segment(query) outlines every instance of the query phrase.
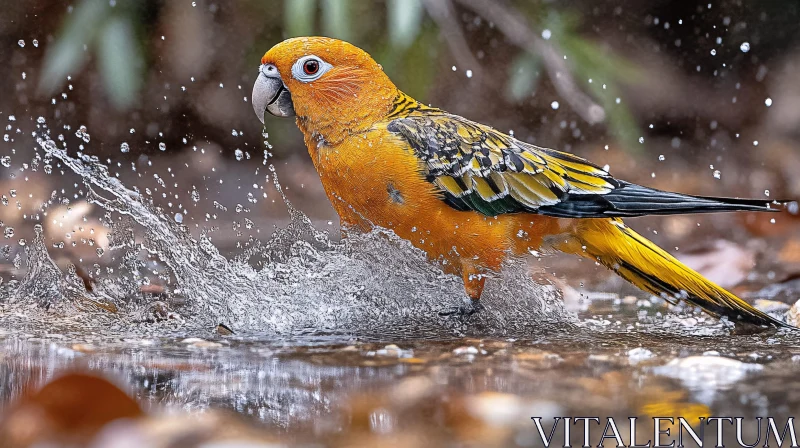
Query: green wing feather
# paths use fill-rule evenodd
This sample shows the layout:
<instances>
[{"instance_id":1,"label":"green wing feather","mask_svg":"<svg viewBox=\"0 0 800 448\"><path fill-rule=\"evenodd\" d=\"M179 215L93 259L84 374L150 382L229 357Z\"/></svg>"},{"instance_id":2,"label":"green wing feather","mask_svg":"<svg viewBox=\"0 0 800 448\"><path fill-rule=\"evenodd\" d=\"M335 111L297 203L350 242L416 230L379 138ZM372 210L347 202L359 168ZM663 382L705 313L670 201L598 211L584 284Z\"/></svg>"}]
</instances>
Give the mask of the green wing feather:
<instances>
[{"instance_id":1,"label":"green wing feather","mask_svg":"<svg viewBox=\"0 0 800 448\"><path fill-rule=\"evenodd\" d=\"M774 210L768 201L694 196L657 190L615 179L605 170L575 155L525 143L492 128L422 104L401 93L388 117L387 129L404 137L419 160L422 171L428 180L437 186L448 204L460 210L473 210L491 216L522 211L560 217L621 217L651 214L678 214L744 210L765 211Z\"/></svg>"}]
</instances>

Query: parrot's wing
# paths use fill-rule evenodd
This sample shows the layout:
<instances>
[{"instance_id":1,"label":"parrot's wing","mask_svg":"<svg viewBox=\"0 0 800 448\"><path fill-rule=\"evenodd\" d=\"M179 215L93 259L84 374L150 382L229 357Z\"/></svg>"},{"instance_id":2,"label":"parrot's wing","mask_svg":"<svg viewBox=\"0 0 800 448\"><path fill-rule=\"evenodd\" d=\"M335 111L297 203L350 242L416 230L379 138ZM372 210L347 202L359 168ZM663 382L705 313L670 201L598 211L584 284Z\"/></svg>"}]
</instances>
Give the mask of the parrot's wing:
<instances>
[{"instance_id":1,"label":"parrot's wing","mask_svg":"<svg viewBox=\"0 0 800 448\"><path fill-rule=\"evenodd\" d=\"M603 196L620 186L605 170L573 155L524 143L491 128L454 115L441 112L395 119L388 126L389 130L400 134L407 139L415 154L422 162L424 174L443 192L445 201L456 208L464 210L473 209L489 216L518 211L543 212L549 207L568 200L573 195Z\"/></svg>"},{"instance_id":2,"label":"parrot's wing","mask_svg":"<svg viewBox=\"0 0 800 448\"><path fill-rule=\"evenodd\" d=\"M606 171L583 159L571 154L525 143L492 128L437 109L429 109L393 119L387 126L389 131L403 136L421 162L423 174L440 189L446 202L458 210L473 210L489 216L524 211L559 217L615 217L742 210L769 210L768 201L701 197L661 191L615 179Z\"/></svg>"}]
</instances>

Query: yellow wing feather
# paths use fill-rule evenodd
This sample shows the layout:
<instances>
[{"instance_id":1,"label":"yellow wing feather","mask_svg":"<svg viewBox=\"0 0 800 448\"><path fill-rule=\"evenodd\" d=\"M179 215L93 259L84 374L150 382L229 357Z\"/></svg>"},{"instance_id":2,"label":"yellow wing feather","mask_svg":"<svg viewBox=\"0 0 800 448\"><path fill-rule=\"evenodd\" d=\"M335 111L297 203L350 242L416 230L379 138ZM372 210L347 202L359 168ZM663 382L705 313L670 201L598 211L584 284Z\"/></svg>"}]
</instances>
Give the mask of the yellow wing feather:
<instances>
[{"instance_id":1,"label":"yellow wing feather","mask_svg":"<svg viewBox=\"0 0 800 448\"><path fill-rule=\"evenodd\" d=\"M603 195L615 189L614 179L604 170L573 155L535 146L515 139L494 129L436 109L412 109L408 114L394 113L393 119L388 125L390 131L402 134L409 142L415 153L422 161L423 173L451 199L459 199L464 207L490 214L519 211L536 212L540 207L553 205L572 195Z\"/></svg>"}]
</instances>

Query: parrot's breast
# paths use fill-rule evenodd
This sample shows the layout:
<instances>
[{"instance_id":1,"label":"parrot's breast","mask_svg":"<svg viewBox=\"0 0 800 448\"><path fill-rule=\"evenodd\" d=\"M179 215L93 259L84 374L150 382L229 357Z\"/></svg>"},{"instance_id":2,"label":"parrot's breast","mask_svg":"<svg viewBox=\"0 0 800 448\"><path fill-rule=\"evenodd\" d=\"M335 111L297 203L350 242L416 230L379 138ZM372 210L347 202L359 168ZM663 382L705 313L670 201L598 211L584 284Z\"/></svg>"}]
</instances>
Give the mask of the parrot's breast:
<instances>
[{"instance_id":1,"label":"parrot's breast","mask_svg":"<svg viewBox=\"0 0 800 448\"><path fill-rule=\"evenodd\" d=\"M440 191L421 174L420 161L403 138L390 132L383 126L349 138L334 146L317 145L317 141L307 135L306 144L327 195L342 221L342 226L369 232L375 225L389 229L428 254L430 259L442 262L447 271L458 272L463 260L469 260L483 269L492 271L498 269L504 257L509 253L526 253L530 250L538 250L545 234L557 232L559 227L556 219L530 214L510 214L491 217L472 211L459 211L446 204Z\"/></svg>"}]
</instances>

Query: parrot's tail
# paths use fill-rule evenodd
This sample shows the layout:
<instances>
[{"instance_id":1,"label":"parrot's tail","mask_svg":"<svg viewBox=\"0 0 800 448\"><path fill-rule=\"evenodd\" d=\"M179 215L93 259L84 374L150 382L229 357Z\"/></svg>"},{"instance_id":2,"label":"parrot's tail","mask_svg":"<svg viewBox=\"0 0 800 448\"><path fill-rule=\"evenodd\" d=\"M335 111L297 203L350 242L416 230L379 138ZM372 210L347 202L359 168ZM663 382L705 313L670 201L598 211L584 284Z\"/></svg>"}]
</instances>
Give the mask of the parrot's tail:
<instances>
[{"instance_id":1,"label":"parrot's tail","mask_svg":"<svg viewBox=\"0 0 800 448\"><path fill-rule=\"evenodd\" d=\"M683 264L668 253L623 224L619 219L585 219L576 224L575 240L565 242L565 251L596 260L639 288L674 303L683 300L700 307L711 315L718 317L725 316L732 322L779 327L792 327L755 308Z\"/></svg>"}]
</instances>

